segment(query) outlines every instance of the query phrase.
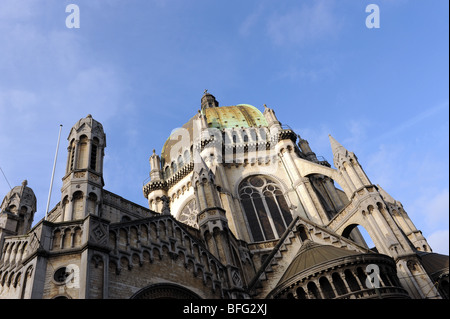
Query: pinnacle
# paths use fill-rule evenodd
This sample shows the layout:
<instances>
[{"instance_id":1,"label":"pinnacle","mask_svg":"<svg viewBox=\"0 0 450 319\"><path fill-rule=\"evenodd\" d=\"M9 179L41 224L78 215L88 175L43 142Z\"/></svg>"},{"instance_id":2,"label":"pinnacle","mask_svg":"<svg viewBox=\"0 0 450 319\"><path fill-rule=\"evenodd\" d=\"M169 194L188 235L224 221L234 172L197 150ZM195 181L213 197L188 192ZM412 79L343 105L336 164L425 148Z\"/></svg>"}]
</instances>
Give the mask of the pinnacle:
<instances>
[{"instance_id":1,"label":"pinnacle","mask_svg":"<svg viewBox=\"0 0 450 319\"><path fill-rule=\"evenodd\" d=\"M328 137L329 135L330 144L332 149L333 155L336 155L338 153L345 153L347 150L335 139L329 133Z\"/></svg>"}]
</instances>

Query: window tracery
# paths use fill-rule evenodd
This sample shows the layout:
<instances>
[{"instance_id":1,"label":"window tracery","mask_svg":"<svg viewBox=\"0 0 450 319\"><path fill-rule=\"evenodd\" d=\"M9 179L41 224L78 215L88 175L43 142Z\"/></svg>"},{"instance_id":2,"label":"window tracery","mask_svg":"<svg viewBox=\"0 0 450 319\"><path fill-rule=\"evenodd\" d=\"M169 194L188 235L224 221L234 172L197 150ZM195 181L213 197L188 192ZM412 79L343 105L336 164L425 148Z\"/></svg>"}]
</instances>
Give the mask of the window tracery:
<instances>
[{"instance_id":1,"label":"window tracery","mask_svg":"<svg viewBox=\"0 0 450 319\"><path fill-rule=\"evenodd\" d=\"M292 220L292 216L285 198L280 188L276 182L266 176L258 175L248 177L240 184L239 191L239 197L247 219L249 228L254 241L260 241L271 240L276 238L280 238L283 233Z\"/></svg>"},{"instance_id":2,"label":"window tracery","mask_svg":"<svg viewBox=\"0 0 450 319\"><path fill-rule=\"evenodd\" d=\"M191 199L183 208L179 216L178 220L188 225L193 227L198 228L197 219L198 212L197 205L195 199Z\"/></svg>"}]
</instances>

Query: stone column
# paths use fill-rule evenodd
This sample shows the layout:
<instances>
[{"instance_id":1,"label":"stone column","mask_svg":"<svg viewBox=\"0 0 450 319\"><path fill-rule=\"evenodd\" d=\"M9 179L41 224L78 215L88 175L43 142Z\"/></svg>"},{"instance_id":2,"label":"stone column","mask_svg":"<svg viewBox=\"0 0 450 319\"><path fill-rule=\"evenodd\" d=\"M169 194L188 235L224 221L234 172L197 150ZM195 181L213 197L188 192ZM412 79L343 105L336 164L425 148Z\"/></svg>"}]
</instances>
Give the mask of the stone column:
<instances>
[{"instance_id":1,"label":"stone column","mask_svg":"<svg viewBox=\"0 0 450 319\"><path fill-rule=\"evenodd\" d=\"M352 182L356 189L363 187L363 183L361 181L352 164L348 162L345 162L344 165L345 170L348 174Z\"/></svg>"}]
</instances>

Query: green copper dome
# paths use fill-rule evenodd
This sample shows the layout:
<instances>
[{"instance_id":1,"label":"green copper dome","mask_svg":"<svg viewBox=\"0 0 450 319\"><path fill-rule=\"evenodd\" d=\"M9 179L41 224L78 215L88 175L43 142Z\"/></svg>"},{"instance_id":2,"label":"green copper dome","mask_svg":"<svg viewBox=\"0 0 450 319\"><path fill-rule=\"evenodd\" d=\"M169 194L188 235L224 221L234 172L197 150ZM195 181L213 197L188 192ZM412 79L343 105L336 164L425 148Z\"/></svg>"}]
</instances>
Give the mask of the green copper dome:
<instances>
[{"instance_id":1,"label":"green copper dome","mask_svg":"<svg viewBox=\"0 0 450 319\"><path fill-rule=\"evenodd\" d=\"M266 120L263 114L255 107L251 105L245 104L240 104L235 106L213 107L204 109L204 113L207 119L208 127L214 127L220 129L238 127L236 128L245 127L252 127L267 126Z\"/></svg>"},{"instance_id":2,"label":"green copper dome","mask_svg":"<svg viewBox=\"0 0 450 319\"><path fill-rule=\"evenodd\" d=\"M254 106L247 104L242 104L231 106L223 106L219 107L213 96L208 93L203 96L212 97L214 103L212 103L210 107L203 107L201 112L205 115L207 124L209 128L216 128L220 130L227 128L242 128L253 127L268 126L267 122L261 111ZM173 146L180 142L179 141L181 137L176 138L178 134L175 130L172 134L175 139L168 138L163 147L161 154L162 163L169 163L173 160L170 155ZM186 123L181 127L189 132L190 142L192 146L194 130L194 120L199 117L195 115Z\"/></svg>"}]
</instances>

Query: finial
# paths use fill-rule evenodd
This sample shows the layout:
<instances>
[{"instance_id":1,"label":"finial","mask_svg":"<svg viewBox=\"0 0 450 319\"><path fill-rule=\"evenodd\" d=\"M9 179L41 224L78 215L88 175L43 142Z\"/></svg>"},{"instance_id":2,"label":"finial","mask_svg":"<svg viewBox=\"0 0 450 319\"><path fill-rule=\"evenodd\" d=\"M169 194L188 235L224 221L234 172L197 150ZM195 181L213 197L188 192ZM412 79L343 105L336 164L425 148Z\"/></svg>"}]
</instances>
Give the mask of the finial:
<instances>
[{"instance_id":1,"label":"finial","mask_svg":"<svg viewBox=\"0 0 450 319\"><path fill-rule=\"evenodd\" d=\"M267 105L265 104L263 104L264 108L267 109Z\"/></svg>"},{"instance_id":2,"label":"finial","mask_svg":"<svg viewBox=\"0 0 450 319\"><path fill-rule=\"evenodd\" d=\"M25 179L22 183L22 187L23 185L24 187L28 185L27 179L26 181Z\"/></svg>"},{"instance_id":3,"label":"finial","mask_svg":"<svg viewBox=\"0 0 450 319\"><path fill-rule=\"evenodd\" d=\"M92 116L93 115L89 114L88 113L87 118L92 118Z\"/></svg>"},{"instance_id":4,"label":"finial","mask_svg":"<svg viewBox=\"0 0 450 319\"><path fill-rule=\"evenodd\" d=\"M204 91L204 94L207 94L208 92L208 90L206 88Z\"/></svg>"},{"instance_id":5,"label":"finial","mask_svg":"<svg viewBox=\"0 0 450 319\"><path fill-rule=\"evenodd\" d=\"M153 154L156 154L155 149L153 149Z\"/></svg>"}]
</instances>

